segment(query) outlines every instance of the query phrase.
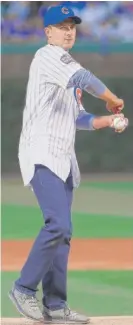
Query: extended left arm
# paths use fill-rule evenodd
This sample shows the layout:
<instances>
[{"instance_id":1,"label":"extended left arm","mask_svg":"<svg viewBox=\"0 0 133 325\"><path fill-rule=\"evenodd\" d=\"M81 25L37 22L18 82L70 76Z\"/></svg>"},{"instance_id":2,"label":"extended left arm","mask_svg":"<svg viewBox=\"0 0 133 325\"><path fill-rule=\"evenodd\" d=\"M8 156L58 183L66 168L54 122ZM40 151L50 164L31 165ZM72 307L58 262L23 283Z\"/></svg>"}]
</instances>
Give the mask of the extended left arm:
<instances>
[{"instance_id":1,"label":"extended left arm","mask_svg":"<svg viewBox=\"0 0 133 325\"><path fill-rule=\"evenodd\" d=\"M76 87L86 91L92 95L101 99L107 103L107 105L106 107L108 110L116 113L116 110L121 111L124 106L124 103L122 99L120 99L110 91L100 79L99 79L88 70L81 68L71 77L68 83L67 88Z\"/></svg>"}]
</instances>

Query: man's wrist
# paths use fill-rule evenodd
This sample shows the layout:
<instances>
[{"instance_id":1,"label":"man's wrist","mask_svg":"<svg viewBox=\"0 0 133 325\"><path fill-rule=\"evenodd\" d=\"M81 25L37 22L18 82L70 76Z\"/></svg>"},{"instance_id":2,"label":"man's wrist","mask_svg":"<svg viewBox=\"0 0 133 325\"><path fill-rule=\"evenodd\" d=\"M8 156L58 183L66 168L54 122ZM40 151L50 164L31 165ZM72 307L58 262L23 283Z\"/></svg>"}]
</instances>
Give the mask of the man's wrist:
<instances>
[{"instance_id":1,"label":"man's wrist","mask_svg":"<svg viewBox=\"0 0 133 325\"><path fill-rule=\"evenodd\" d=\"M102 94L101 94L100 98L107 102L107 103L111 103L114 104L115 103L115 99L116 101L118 97L114 94L107 88L106 88L104 93Z\"/></svg>"}]
</instances>

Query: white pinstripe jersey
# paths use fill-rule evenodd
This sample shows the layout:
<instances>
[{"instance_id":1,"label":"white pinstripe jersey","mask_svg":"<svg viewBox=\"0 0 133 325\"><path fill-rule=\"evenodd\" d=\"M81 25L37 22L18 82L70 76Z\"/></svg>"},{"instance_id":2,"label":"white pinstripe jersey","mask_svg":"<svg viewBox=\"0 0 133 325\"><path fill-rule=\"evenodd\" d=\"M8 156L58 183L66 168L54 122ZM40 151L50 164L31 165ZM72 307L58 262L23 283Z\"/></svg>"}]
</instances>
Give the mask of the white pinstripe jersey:
<instances>
[{"instance_id":1,"label":"white pinstripe jersey","mask_svg":"<svg viewBox=\"0 0 133 325\"><path fill-rule=\"evenodd\" d=\"M29 77L27 88L25 108L23 114L22 130L20 135L19 150L18 156L24 185L29 185L34 173L34 164L42 164L46 166L50 169L64 181L66 181L71 168L72 172L74 188L78 186L80 181L80 175L74 147L75 143L76 123L76 119L79 113L82 108L74 96L75 90L74 88L67 88L68 81L75 72L82 68L81 65L74 61L66 51L59 47L51 45L47 45L37 51L30 66Z\"/></svg>"}]
</instances>

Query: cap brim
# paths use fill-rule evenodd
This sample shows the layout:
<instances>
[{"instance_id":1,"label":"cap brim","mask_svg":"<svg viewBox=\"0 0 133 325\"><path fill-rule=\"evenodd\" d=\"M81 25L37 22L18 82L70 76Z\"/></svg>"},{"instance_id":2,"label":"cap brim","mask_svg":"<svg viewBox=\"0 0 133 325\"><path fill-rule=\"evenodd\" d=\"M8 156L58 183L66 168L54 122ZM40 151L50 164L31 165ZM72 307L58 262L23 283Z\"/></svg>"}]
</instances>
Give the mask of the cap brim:
<instances>
[{"instance_id":1,"label":"cap brim","mask_svg":"<svg viewBox=\"0 0 133 325\"><path fill-rule=\"evenodd\" d=\"M81 18L77 16L72 16L74 17L70 17L74 20L75 24L80 24L82 22Z\"/></svg>"}]
</instances>

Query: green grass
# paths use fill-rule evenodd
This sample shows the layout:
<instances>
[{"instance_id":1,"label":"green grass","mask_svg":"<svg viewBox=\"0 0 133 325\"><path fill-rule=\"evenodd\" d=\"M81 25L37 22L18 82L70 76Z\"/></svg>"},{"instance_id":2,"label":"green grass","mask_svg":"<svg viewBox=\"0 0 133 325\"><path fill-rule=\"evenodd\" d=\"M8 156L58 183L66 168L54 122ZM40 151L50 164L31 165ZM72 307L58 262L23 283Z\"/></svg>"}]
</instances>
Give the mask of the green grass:
<instances>
[{"instance_id":1,"label":"green grass","mask_svg":"<svg viewBox=\"0 0 133 325\"><path fill-rule=\"evenodd\" d=\"M68 300L71 307L87 314L91 316L106 315L133 315L133 271L87 271L79 272L81 271L74 272L72 271L68 273ZM2 290L1 294L2 300L2 317L20 317L15 308L9 300L7 294L11 287L14 280L18 277L18 273L14 272L2 272ZM39 297L41 300L41 289L39 292Z\"/></svg>"},{"instance_id":2,"label":"green grass","mask_svg":"<svg viewBox=\"0 0 133 325\"><path fill-rule=\"evenodd\" d=\"M109 238L107 237L114 238L127 238L133 237L133 218L125 216L125 217L105 215L98 215L96 214L92 215L81 213L73 213L72 219L73 221L73 236L79 238ZM40 210L36 207L32 207L9 205L3 205L2 207L1 230L2 228L2 239L19 239L28 238L28 239L36 237L40 229L43 224L43 219Z\"/></svg>"},{"instance_id":3,"label":"green grass","mask_svg":"<svg viewBox=\"0 0 133 325\"><path fill-rule=\"evenodd\" d=\"M86 182L82 182L80 186L80 187L89 188L87 187L93 188L107 190L126 191L133 191L133 182L114 182L116 181L110 182L90 182L92 181L88 182L88 181Z\"/></svg>"}]
</instances>

